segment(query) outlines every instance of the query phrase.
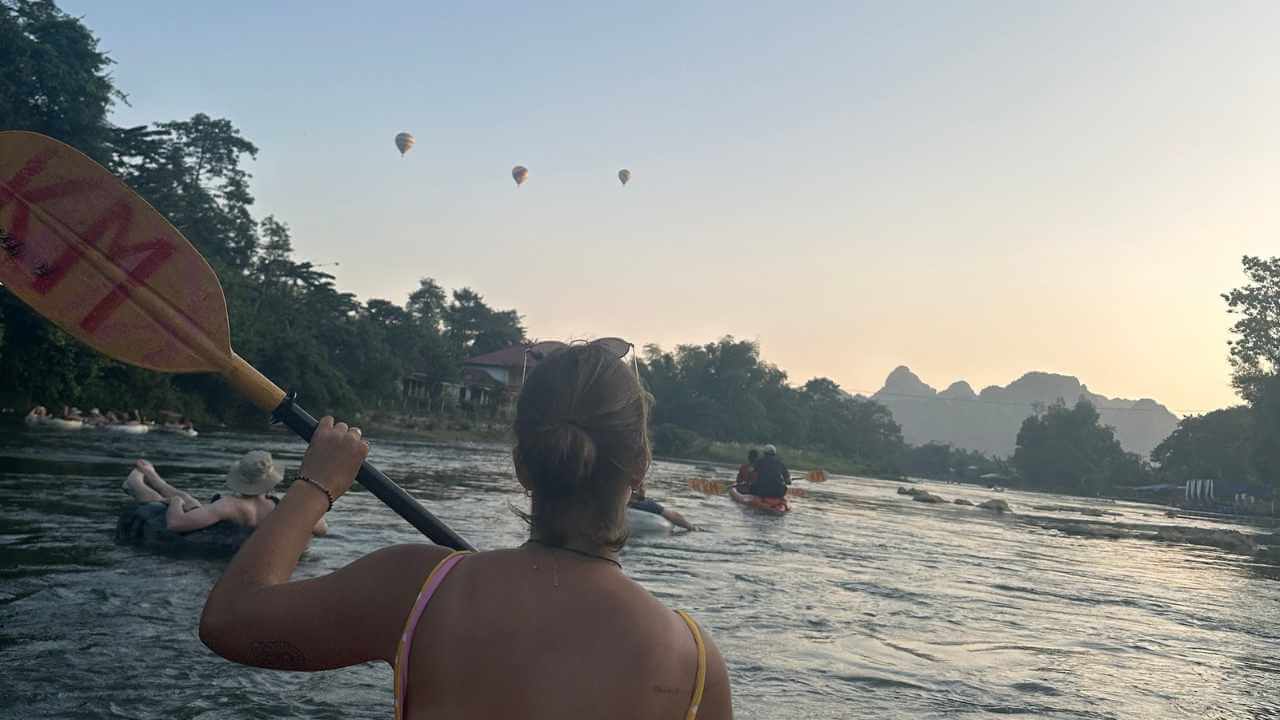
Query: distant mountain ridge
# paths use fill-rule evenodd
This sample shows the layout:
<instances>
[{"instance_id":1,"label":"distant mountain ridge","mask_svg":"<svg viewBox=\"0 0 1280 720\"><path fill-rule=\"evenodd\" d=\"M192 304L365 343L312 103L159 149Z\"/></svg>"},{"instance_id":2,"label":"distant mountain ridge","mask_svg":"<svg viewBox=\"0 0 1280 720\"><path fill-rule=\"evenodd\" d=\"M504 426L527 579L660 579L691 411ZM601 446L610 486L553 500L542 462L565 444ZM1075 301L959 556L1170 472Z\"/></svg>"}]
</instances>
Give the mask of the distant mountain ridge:
<instances>
[{"instance_id":1,"label":"distant mountain ridge","mask_svg":"<svg viewBox=\"0 0 1280 720\"><path fill-rule=\"evenodd\" d=\"M1023 420L1035 412L1036 405L1048 405L1060 399L1072 406L1082 397L1093 403L1100 413L1102 422L1115 428L1118 440L1126 450L1145 456L1177 426L1178 418L1164 406L1152 399L1132 400L1106 397L1092 392L1074 376L1032 371L1005 386L990 386L977 393L963 380L955 382L940 392L924 382L906 366L899 366L890 373L881 389L871 398L889 408L902 428L905 440L914 444L937 442L1000 456L1010 456L1014 451L1017 433Z\"/></svg>"}]
</instances>

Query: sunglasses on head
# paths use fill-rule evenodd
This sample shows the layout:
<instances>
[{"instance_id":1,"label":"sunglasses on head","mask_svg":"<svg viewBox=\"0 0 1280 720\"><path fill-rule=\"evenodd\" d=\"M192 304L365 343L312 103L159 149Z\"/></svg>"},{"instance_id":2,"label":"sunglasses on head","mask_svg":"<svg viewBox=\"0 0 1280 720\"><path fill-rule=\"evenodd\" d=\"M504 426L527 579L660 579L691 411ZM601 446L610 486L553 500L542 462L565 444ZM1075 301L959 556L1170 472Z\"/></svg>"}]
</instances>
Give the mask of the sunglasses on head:
<instances>
[{"instance_id":1,"label":"sunglasses on head","mask_svg":"<svg viewBox=\"0 0 1280 720\"><path fill-rule=\"evenodd\" d=\"M541 361L554 352L578 345L589 345L601 347L615 357L620 360L633 350L634 345L626 340L616 337L607 337L589 341L578 340L568 343L557 341L544 341L533 343L525 349L525 366L522 371L522 379L527 373L529 357L536 361ZM632 363L638 380L639 380L638 361L636 353L632 352Z\"/></svg>"},{"instance_id":2,"label":"sunglasses on head","mask_svg":"<svg viewBox=\"0 0 1280 720\"><path fill-rule=\"evenodd\" d=\"M589 341L578 340L568 343L557 341L543 341L535 343L526 348L526 354L536 360L542 360L552 353L572 346L581 345L600 346L620 360L634 347L632 343L617 337L607 337Z\"/></svg>"}]
</instances>

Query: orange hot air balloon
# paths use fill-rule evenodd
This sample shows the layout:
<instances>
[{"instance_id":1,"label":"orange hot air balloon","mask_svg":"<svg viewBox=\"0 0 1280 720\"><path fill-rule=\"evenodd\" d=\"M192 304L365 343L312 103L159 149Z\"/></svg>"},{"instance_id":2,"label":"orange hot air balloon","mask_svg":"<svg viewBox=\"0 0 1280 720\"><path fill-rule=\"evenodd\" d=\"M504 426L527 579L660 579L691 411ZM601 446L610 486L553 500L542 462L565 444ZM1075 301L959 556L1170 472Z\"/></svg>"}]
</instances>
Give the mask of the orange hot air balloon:
<instances>
[{"instance_id":1,"label":"orange hot air balloon","mask_svg":"<svg viewBox=\"0 0 1280 720\"><path fill-rule=\"evenodd\" d=\"M527 180L529 173L528 169L523 166L517 165L511 170L512 177L518 186L522 185Z\"/></svg>"}]
</instances>

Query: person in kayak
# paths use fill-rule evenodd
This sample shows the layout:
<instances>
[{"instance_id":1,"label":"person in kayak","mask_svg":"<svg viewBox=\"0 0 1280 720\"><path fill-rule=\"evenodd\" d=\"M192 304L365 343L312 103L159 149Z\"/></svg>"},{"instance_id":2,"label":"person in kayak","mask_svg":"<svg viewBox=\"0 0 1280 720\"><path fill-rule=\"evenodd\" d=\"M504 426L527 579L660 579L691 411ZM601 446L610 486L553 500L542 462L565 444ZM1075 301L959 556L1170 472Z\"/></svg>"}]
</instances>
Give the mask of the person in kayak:
<instances>
[{"instance_id":1,"label":"person in kayak","mask_svg":"<svg viewBox=\"0 0 1280 720\"><path fill-rule=\"evenodd\" d=\"M226 478L227 487L233 494L215 497L208 505L203 505L189 494L174 487L162 479L150 462L139 458L123 485L123 489L139 502L164 502L168 504L166 528L177 533L185 533L203 529L225 520L241 526L256 528L275 508L280 500L268 494L282 479L283 474L274 464L270 453L261 450L248 452L231 467ZM312 534L319 536L327 534L327 524L322 517L312 528Z\"/></svg>"},{"instance_id":2,"label":"person in kayak","mask_svg":"<svg viewBox=\"0 0 1280 720\"><path fill-rule=\"evenodd\" d=\"M755 478L751 485L751 490L749 494L766 498L784 498L790 482L790 472L778 457L775 445L765 445L763 455L754 464Z\"/></svg>"},{"instance_id":3,"label":"person in kayak","mask_svg":"<svg viewBox=\"0 0 1280 720\"><path fill-rule=\"evenodd\" d=\"M676 526L689 531L695 531L699 529L691 523L675 510L669 509L657 502L646 498L643 486L634 490L628 503L628 508L659 515Z\"/></svg>"},{"instance_id":4,"label":"person in kayak","mask_svg":"<svg viewBox=\"0 0 1280 720\"><path fill-rule=\"evenodd\" d=\"M516 478L530 498L528 542L513 548L467 554L425 544L398 545L378 550L329 575L289 581L308 542L307 528L348 491L368 448L359 430L325 417L320 422L303 459L300 479L240 550L209 595L200 623L201 641L222 657L251 666L298 671L319 671L380 660L393 666L396 719L455 718L594 718L615 716L717 720L733 717L726 665L711 638L686 614L673 612L623 572L617 554L627 535L626 500L643 482L650 461L646 393L617 353L598 344L575 345L548 355L527 377L517 404L513 455Z\"/></svg>"},{"instance_id":5,"label":"person in kayak","mask_svg":"<svg viewBox=\"0 0 1280 720\"><path fill-rule=\"evenodd\" d=\"M756 476L754 465L759 458L759 453L755 448L748 450L747 457L747 462L740 466L736 477L735 488L742 493L749 493Z\"/></svg>"}]
</instances>

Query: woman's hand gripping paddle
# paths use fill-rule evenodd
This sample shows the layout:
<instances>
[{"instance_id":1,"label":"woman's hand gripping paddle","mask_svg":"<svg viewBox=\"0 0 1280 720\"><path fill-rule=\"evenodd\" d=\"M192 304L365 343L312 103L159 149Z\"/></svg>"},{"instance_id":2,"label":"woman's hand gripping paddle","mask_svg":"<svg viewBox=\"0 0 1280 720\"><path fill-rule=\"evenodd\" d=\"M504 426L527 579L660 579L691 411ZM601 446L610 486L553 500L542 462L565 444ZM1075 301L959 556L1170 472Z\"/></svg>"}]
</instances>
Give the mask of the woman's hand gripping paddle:
<instances>
[{"instance_id":1,"label":"woman's hand gripping paddle","mask_svg":"<svg viewBox=\"0 0 1280 720\"><path fill-rule=\"evenodd\" d=\"M196 249L155 209L102 166L70 146L34 132L0 131L0 284L64 330L109 357L152 370L176 373L209 372L221 374L235 391L309 441L317 421L294 403L286 393L232 351L224 293L214 271ZM441 522L381 472L365 462L356 480L434 542L457 550L473 547Z\"/></svg>"}]
</instances>

